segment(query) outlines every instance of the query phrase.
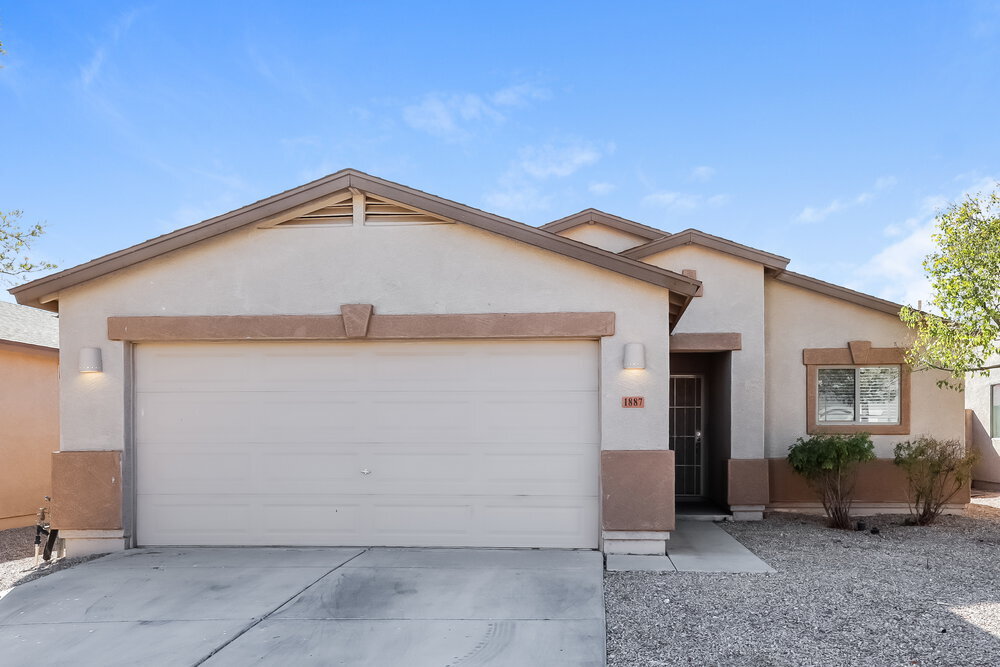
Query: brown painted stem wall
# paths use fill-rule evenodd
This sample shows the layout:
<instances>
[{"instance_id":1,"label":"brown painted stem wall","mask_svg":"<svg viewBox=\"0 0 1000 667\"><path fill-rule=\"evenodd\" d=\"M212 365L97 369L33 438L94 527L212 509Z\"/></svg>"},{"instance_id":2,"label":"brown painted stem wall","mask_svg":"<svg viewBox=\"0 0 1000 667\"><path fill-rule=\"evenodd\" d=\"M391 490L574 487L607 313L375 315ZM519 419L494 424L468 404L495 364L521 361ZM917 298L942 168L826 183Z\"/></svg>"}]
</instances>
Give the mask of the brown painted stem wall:
<instances>
[{"instance_id":1,"label":"brown painted stem wall","mask_svg":"<svg viewBox=\"0 0 1000 667\"><path fill-rule=\"evenodd\" d=\"M904 472L889 459L877 459L859 466L857 485L855 489L854 501L861 503L907 503L907 484ZM810 489L803 477L795 472L785 459L769 459L769 476L770 502L805 502L812 503L821 501L819 496ZM955 503L968 503L970 498L970 488L967 484L950 502Z\"/></svg>"}]
</instances>

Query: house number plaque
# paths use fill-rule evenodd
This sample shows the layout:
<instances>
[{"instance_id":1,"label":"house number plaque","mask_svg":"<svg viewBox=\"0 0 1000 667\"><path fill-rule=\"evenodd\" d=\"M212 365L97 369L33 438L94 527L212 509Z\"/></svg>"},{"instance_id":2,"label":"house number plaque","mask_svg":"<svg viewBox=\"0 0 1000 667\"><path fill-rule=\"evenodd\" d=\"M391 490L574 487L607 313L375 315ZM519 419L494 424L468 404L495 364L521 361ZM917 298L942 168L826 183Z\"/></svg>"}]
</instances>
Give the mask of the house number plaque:
<instances>
[{"instance_id":1,"label":"house number plaque","mask_svg":"<svg viewBox=\"0 0 1000 667\"><path fill-rule=\"evenodd\" d=\"M643 396L626 396L622 398L622 408L644 408L644 402L645 400Z\"/></svg>"}]
</instances>

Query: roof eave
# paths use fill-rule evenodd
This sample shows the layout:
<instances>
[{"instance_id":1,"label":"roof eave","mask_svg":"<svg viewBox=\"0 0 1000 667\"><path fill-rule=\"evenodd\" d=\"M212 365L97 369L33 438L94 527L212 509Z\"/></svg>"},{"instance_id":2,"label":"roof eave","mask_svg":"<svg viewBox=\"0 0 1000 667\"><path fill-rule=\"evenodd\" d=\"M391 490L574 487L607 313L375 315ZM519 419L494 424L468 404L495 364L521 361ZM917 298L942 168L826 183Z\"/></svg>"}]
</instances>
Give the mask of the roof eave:
<instances>
[{"instance_id":1,"label":"roof eave","mask_svg":"<svg viewBox=\"0 0 1000 667\"><path fill-rule=\"evenodd\" d=\"M205 221L183 228L77 266L9 289L19 303L55 311L59 291L207 239L247 226L283 216L299 208L306 208L340 190L354 187L488 231L634 278L684 295L693 296L701 283L683 275L594 247L553 233L350 169L345 169L336 173Z\"/></svg>"},{"instance_id":2,"label":"roof eave","mask_svg":"<svg viewBox=\"0 0 1000 667\"><path fill-rule=\"evenodd\" d=\"M647 226L591 207L579 212L542 225L537 228L553 233L557 233L587 224L602 224L613 229L625 232L646 240L648 242L671 235L667 232Z\"/></svg>"},{"instance_id":3,"label":"roof eave","mask_svg":"<svg viewBox=\"0 0 1000 667\"><path fill-rule=\"evenodd\" d=\"M622 256L639 260L670 249L685 245L697 245L705 247L761 264L767 269L779 273L785 270L790 260L784 257L763 251L719 237L707 234L698 230L689 229L622 252Z\"/></svg>"},{"instance_id":4,"label":"roof eave","mask_svg":"<svg viewBox=\"0 0 1000 667\"><path fill-rule=\"evenodd\" d=\"M903 305L807 276L786 270L780 274L773 276L776 280L864 307L898 317Z\"/></svg>"}]
</instances>

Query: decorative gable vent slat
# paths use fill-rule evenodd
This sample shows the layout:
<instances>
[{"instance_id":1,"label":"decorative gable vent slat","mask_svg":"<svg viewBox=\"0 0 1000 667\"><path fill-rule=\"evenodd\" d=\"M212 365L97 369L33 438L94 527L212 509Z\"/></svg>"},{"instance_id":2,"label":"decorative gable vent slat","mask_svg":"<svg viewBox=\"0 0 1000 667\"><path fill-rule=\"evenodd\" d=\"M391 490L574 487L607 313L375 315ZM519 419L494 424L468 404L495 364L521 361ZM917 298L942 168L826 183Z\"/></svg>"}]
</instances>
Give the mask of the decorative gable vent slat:
<instances>
[{"instance_id":1,"label":"decorative gable vent slat","mask_svg":"<svg viewBox=\"0 0 1000 667\"><path fill-rule=\"evenodd\" d=\"M431 214L370 195L364 194L364 220L366 225L398 225L448 223L452 221ZM345 192L343 197L334 200L321 208L300 215L293 219L281 223L277 226L299 227L308 226L352 225L354 221L354 202L350 192Z\"/></svg>"},{"instance_id":2,"label":"decorative gable vent slat","mask_svg":"<svg viewBox=\"0 0 1000 667\"><path fill-rule=\"evenodd\" d=\"M365 224L411 224L444 223L449 222L448 220L414 209L397 204L393 202L374 197L366 194L365 209Z\"/></svg>"}]
</instances>

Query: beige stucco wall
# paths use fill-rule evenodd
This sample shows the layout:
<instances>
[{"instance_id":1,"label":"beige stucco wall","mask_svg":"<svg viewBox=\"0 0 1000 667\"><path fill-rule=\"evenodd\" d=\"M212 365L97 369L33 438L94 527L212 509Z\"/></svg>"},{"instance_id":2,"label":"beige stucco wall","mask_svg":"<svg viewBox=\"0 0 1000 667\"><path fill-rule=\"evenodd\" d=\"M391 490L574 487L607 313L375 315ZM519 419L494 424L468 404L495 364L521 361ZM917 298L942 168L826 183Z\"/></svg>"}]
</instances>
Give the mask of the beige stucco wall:
<instances>
[{"instance_id":1,"label":"beige stucco wall","mask_svg":"<svg viewBox=\"0 0 1000 667\"><path fill-rule=\"evenodd\" d=\"M912 334L897 317L823 295L768 278L765 284L766 312L766 374L767 378L765 436L767 457L785 457L788 448L797 438L806 436L806 368L802 361L802 350L806 348L846 348L848 341L869 339L874 347L906 347L912 339ZM913 372L911 380L911 435L873 436L878 458L892 457L894 444L920 434L964 440L964 399L961 392L938 388L936 382L948 375L934 371Z\"/></svg>"},{"instance_id":2,"label":"beige stucco wall","mask_svg":"<svg viewBox=\"0 0 1000 667\"><path fill-rule=\"evenodd\" d=\"M559 235L569 238L616 253L642 245L647 242L645 238L619 230L611 228L599 223L585 223L558 233Z\"/></svg>"},{"instance_id":3,"label":"beige stucco wall","mask_svg":"<svg viewBox=\"0 0 1000 667\"><path fill-rule=\"evenodd\" d=\"M72 369L81 347L98 346L103 349L104 373L97 374L64 373L60 387L62 403L62 450L122 449L125 438L125 376L123 343L107 340L107 316L119 315L338 314L343 303L371 303L381 314L585 311L611 311L617 314L615 335L601 340L601 432L603 449L665 449L667 445L668 352L664 341L668 327L668 294L666 290L465 225L444 225L328 227L241 230L74 287L59 294L63 361ZM646 344L647 371L622 371L622 350L627 341ZM646 409L622 409L622 395L645 395Z\"/></svg>"},{"instance_id":4,"label":"beige stucco wall","mask_svg":"<svg viewBox=\"0 0 1000 667\"><path fill-rule=\"evenodd\" d=\"M55 350L41 350L19 345L0 342L0 446L0 465L4 469L3 482L0 486L0 529L31 525L35 523L35 514L50 491L51 455L58 447L59 440L58 379L58 357Z\"/></svg>"},{"instance_id":5,"label":"beige stucco wall","mask_svg":"<svg viewBox=\"0 0 1000 667\"><path fill-rule=\"evenodd\" d=\"M704 285L704 295L693 300L673 333L687 333L739 332L742 336L742 349L731 353L731 379L734 390L731 394L731 458L758 458L763 457L765 381L764 350L764 272L763 265L700 246L688 245L670 249L645 258L646 262L678 272L693 268Z\"/></svg>"},{"instance_id":6,"label":"beige stucco wall","mask_svg":"<svg viewBox=\"0 0 1000 667\"><path fill-rule=\"evenodd\" d=\"M972 411L972 421L971 428L972 444L979 453L980 459L973 473L975 482L985 482L987 486L1000 485L1000 438L991 438L991 385L1000 384L1000 370L993 370L986 376L971 376L966 379L965 388L966 408ZM989 363L1000 363L1000 358L991 359Z\"/></svg>"}]
</instances>

